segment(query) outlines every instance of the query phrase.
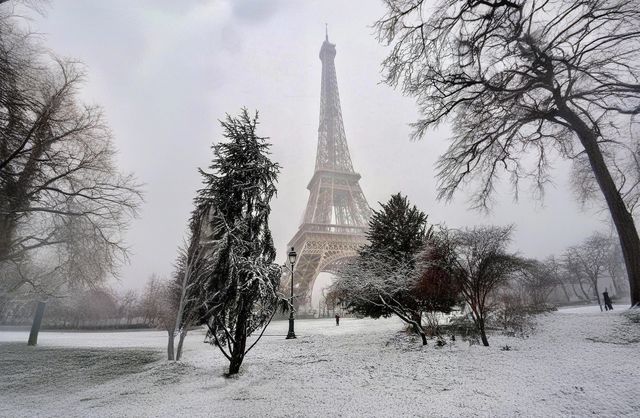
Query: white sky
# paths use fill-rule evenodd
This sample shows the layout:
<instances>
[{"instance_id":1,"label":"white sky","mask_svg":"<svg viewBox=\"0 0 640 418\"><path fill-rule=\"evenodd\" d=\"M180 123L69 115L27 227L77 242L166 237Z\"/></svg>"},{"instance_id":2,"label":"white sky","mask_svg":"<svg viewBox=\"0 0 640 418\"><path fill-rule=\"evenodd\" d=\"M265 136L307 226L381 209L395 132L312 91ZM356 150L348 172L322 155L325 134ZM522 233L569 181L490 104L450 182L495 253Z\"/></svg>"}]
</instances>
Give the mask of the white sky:
<instances>
[{"instance_id":1,"label":"white sky","mask_svg":"<svg viewBox=\"0 0 640 418\"><path fill-rule=\"evenodd\" d=\"M436 201L434 161L447 147L447 129L429 133L421 142L408 141L409 125L417 116L414 101L380 83L380 64L386 51L375 39L370 25L385 12L378 1L218 0L82 0L52 0L46 16L36 16L31 22L32 29L43 34L45 44L59 55L77 58L86 64L89 76L83 95L86 101L104 106L119 151L119 163L124 170L133 171L145 185L146 199L140 218L133 221L127 239L132 252L130 265L123 266L119 288L141 288L149 274L168 275L183 237L193 198L201 182L196 168L210 164L210 144L221 137L218 121L227 113L237 114L242 106L261 111L261 134L272 138L274 159L282 165L278 196L272 206L271 226L282 262L288 241L296 232L308 197L307 184L313 174L317 137L321 63L317 56L324 37L324 23L329 23L329 39L337 45L336 64L345 128L354 166L362 175L361 185L372 208L399 190L428 214L431 222L457 226L491 223L517 225L513 248L528 256L540 257L559 252L590 234L596 228L607 228L594 213L582 211L567 190L567 165L558 165L556 186L548 189L544 204L530 200L525 192L515 204L508 189L497 196L494 211L488 216L469 210L463 194L450 204Z\"/></svg>"}]
</instances>

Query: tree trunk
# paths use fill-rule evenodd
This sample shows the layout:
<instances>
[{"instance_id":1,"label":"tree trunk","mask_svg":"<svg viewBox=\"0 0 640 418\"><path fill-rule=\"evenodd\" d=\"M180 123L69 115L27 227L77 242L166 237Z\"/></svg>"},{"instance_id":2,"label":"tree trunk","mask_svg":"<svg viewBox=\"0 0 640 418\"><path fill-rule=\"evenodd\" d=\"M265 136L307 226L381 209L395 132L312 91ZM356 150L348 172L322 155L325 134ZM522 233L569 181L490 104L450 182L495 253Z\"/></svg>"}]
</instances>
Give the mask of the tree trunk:
<instances>
[{"instance_id":1,"label":"tree trunk","mask_svg":"<svg viewBox=\"0 0 640 418\"><path fill-rule=\"evenodd\" d=\"M182 353L184 340L186 336L188 331L185 329L179 333L181 334L180 335L178 344L176 352L176 361L177 361L181 360Z\"/></svg>"},{"instance_id":2,"label":"tree trunk","mask_svg":"<svg viewBox=\"0 0 640 418\"><path fill-rule=\"evenodd\" d=\"M480 318L479 320L478 318L478 329L480 333L481 340L483 344L483 346L488 347L489 345L488 339L486 335L484 320L485 319Z\"/></svg>"},{"instance_id":3,"label":"tree trunk","mask_svg":"<svg viewBox=\"0 0 640 418\"><path fill-rule=\"evenodd\" d=\"M28 346L33 346L37 345L37 341L46 305L47 302L39 301L37 305L28 341Z\"/></svg>"},{"instance_id":4,"label":"tree trunk","mask_svg":"<svg viewBox=\"0 0 640 418\"><path fill-rule=\"evenodd\" d=\"M412 320L414 321L413 326L414 332L420 335L422 342L423 345L427 345L427 342L426 335L423 328L422 327L422 317L421 313L413 313L412 316Z\"/></svg>"},{"instance_id":5,"label":"tree trunk","mask_svg":"<svg viewBox=\"0 0 640 418\"><path fill-rule=\"evenodd\" d=\"M603 194L618 234L627 271L630 289L631 307L640 304L640 239L633 218L626 205L607 167L601 151L597 143L597 137L591 128L572 110L561 100L556 100L560 115L572 126L585 150L595 177Z\"/></svg>"},{"instance_id":6,"label":"tree trunk","mask_svg":"<svg viewBox=\"0 0 640 418\"><path fill-rule=\"evenodd\" d=\"M245 354L246 342L247 335L246 334L246 325L248 314L244 306L244 301L240 301L239 306L238 315L236 323L236 327L234 335L235 343L231 352L231 357L228 376L231 376L238 373Z\"/></svg>"},{"instance_id":7,"label":"tree trunk","mask_svg":"<svg viewBox=\"0 0 640 418\"><path fill-rule=\"evenodd\" d=\"M422 314L419 312L414 312L412 315L412 320L416 322L421 328L422 326Z\"/></svg>"},{"instance_id":8,"label":"tree trunk","mask_svg":"<svg viewBox=\"0 0 640 418\"><path fill-rule=\"evenodd\" d=\"M578 283L581 291L584 296L584 300L588 302L590 301L590 297L588 293L585 290L582 284L582 283L581 279Z\"/></svg>"},{"instance_id":9,"label":"tree trunk","mask_svg":"<svg viewBox=\"0 0 640 418\"><path fill-rule=\"evenodd\" d=\"M422 340L422 344L425 345L427 345L428 344L425 332L421 329L418 331L420 336Z\"/></svg>"},{"instance_id":10,"label":"tree trunk","mask_svg":"<svg viewBox=\"0 0 640 418\"><path fill-rule=\"evenodd\" d=\"M174 333L172 328L171 330L167 330L168 335L167 356L168 360L171 361L175 359L174 354Z\"/></svg>"},{"instance_id":11,"label":"tree trunk","mask_svg":"<svg viewBox=\"0 0 640 418\"><path fill-rule=\"evenodd\" d=\"M243 360L244 359L240 356L232 355L232 357L230 363L228 374L229 377L238 373Z\"/></svg>"},{"instance_id":12,"label":"tree trunk","mask_svg":"<svg viewBox=\"0 0 640 418\"><path fill-rule=\"evenodd\" d=\"M593 282L593 287L596 298L601 312L603 311L602 303L600 297L599 291L597 283L597 277Z\"/></svg>"}]
</instances>

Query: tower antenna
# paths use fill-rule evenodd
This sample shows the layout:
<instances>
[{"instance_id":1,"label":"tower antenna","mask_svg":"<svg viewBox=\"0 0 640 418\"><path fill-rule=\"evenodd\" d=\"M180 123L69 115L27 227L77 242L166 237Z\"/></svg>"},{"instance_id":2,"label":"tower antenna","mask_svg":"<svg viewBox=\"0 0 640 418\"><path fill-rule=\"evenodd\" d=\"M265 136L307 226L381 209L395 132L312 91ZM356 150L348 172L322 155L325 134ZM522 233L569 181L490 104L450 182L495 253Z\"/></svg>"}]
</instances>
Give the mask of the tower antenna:
<instances>
[{"instance_id":1,"label":"tower antenna","mask_svg":"<svg viewBox=\"0 0 640 418\"><path fill-rule=\"evenodd\" d=\"M325 23L325 39L328 43L328 25L329 24Z\"/></svg>"}]
</instances>

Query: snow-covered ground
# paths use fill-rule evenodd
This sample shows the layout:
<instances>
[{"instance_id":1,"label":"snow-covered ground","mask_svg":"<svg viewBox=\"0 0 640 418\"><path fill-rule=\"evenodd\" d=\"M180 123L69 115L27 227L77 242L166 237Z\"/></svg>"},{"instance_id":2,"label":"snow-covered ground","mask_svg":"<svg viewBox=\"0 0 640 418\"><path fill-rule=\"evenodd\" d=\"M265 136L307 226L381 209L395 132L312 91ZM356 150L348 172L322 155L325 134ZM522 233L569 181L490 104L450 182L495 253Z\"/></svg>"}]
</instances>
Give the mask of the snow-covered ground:
<instances>
[{"instance_id":1,"label":"snow-covered ground","mask_svg":"<svg viewBox=\"0 0 640 418\"><path fill-rule=\"evenodd\" d=\"M287 321L276 321L269 327L264 338L247 357L240 375L233 378L222 377L227 364L217 349L203 343L204 333L192 332L186 341L185 362L169 363L162 360L166 333L158 331L99 333L41 332L38 348L26 347L26 332L0 332L0 416L223 416L244 417L267 416L350 416L357 417L380 416L640 416L640 325L623 315L623 309L601 313L597 307L565 309L540 317L537 331L526 340L491 334L489 348L469 344L460 340L438 349L433 342L423 348L416 339L401 332L403 325L396 319L376 320L343 318L338 328L332 320L296 320L297 340L285 340Z\"/></svg>"}]
</instances>

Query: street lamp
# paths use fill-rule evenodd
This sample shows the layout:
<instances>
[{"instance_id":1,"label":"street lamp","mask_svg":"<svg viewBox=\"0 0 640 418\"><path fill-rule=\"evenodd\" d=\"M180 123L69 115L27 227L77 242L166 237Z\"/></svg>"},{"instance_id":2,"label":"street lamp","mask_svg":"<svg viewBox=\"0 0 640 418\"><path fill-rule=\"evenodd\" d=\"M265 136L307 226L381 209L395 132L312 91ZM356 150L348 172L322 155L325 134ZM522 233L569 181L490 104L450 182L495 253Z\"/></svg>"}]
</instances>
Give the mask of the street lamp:
<instances>
[{"instance_id":1,"label":"street lamp","mask_svg":"<svg viewBox=\"0 0 640 418\"><path fill-rule=\"evenodd\" d=\"M291 249L288 254L288 260L291 266L291 286L290 309L289 324L289 328L288 333L286 339L295 339L296 337L294 330L294 319L293 296L293 287L294 283L293 279L294 271L294 265L296 261L297 255L292 246Z\"/></svg>"}]
</instances>

